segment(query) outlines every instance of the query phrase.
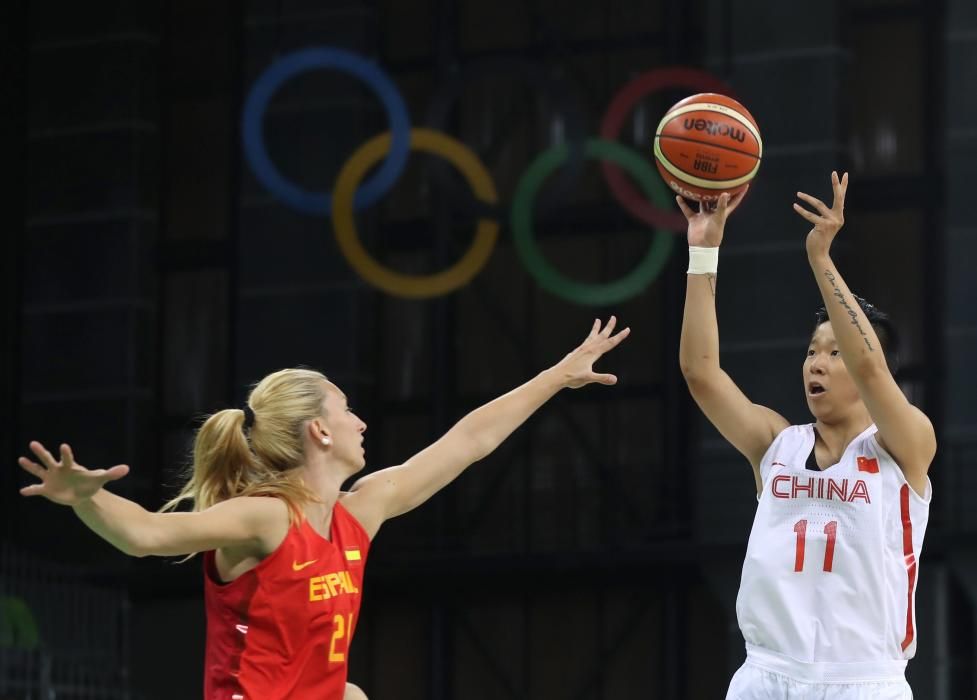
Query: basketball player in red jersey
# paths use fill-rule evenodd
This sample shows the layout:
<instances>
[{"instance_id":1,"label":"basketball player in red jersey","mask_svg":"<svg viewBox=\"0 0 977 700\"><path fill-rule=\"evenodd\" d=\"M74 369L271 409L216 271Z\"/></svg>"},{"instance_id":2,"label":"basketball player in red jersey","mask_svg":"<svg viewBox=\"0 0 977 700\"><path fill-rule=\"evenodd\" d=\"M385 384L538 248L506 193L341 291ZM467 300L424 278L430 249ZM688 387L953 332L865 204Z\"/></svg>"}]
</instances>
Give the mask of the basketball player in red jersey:
<instances>
[{"instance_id":1,"label":"basketball player in red jersey","mask_svg":"<svg viewBox=\"0 0 977 700\"><path fill-rule=\"evenodd\" d=\"M289 368L266 376L251 391L245 410L225 409L210 416L195 435L193 471L181 493L163 509L168 511L186 499L193 502L193 512L150 512L102 487L128 474L128 465L90 470L77 465L69 445L61 445L58 460L36 441L29 446L40 463L21 457L18 463L41 482L21 489L24 496L41 496L72 508L86 525L121 551L133 556L176 556L204 552L207 640L204 671L206 700L366 699L362 691L346 681L348 650L358 619L365 565L371 541L385 521L420 506L473 463L487 456L560 389L616 383L615 375L594 373L592 364L627 337L629 328L613 335L616 319L612 317L603 329L598 319L584 342L549 370L465 416L440 439L399 466L376 471L358 480L347 493L339 487L366 465L363 438L367 425L352 412L342 391L316 371Z\"/></svg>"},{"instance_id":2,"label":"basketball player in red jersey","mask_svg":"<svg viewBox=\"0 0 977 700\"><path fill-rule=\"evenodd\" d=\"M758 501L737 599L737 618L746 642L747 660L731 680L726 700L911 700L912 694L903 673L916 648L914 601L920 555L932 491L927 474L937 446L932 422L908 401L891 375L885 356L886 327L878 310L852 294L830 256L830 247L843 224L848 177L832 173L833 206L804 193L797 194L811 209L795 203L794 210L813 226L806 238L807 256L826 307L818 313L802 367L803 385L814 423L792 426L778 412L751 402L721 368L715 305L718 251L727 217L743 198L721 195L718 206L694 212L682 199L677 200L689 223L690 262L680 353L681 367L693 397L713 426L752 464Z\"/></svg>"}]
</instances>

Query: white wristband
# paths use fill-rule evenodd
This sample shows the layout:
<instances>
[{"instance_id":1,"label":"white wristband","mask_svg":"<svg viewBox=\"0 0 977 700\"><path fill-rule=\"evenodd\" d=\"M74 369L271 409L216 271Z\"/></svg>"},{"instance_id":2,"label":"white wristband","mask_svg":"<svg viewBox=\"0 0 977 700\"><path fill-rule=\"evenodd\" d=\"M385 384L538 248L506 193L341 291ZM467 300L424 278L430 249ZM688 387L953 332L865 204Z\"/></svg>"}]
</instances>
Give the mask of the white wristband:
<instances>
[{"instance_id":1,"label":"white wristband","mask_svg":"<svg viewBox=\"0 0 977 700\"><path fill-rule=\"evenodd\" d=\"M689 267L687 271L688 274L717 274L718 266L718 247L705 247L689 246Z\"/></svg>"}]
</instances>

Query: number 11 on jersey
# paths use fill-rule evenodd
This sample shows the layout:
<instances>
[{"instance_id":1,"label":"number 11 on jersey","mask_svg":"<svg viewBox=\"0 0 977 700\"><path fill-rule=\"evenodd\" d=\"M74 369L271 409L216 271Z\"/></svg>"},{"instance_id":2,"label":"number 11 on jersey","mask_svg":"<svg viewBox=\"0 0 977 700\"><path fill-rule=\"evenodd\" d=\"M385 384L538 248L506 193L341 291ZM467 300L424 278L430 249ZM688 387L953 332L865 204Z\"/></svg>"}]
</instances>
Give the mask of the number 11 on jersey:
<instances>
[{"instance_id":1,"label":"number 11 on jersey","mask_svg":"<svg viewBox=\"0 0 977 700\"><path fill-rule=\"evenodd\" d=\"M802 519L795 523L793 530L796 534L796 544L794 572L803 572L805 557L806 532L808 523L806 519ZM823 532L827 535L827 539L823 567L823 571L832 573L833 559L837 533L837 521L830 521L824 527Z\"/></svg>"}]
</instances>

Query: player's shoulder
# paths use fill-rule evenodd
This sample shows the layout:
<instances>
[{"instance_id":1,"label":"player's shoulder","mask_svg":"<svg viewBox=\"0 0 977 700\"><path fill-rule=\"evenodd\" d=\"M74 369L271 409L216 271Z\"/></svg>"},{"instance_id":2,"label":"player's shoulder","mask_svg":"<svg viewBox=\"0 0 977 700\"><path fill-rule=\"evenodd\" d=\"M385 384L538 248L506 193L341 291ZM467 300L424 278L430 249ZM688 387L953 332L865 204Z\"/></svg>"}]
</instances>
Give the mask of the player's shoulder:
<instances>
[{"instance_id":1,"label":"player's shoulder","mask_svg":"<svg viewBox=\"0 0 977 700\"><path fill-rule=\"evenodd\" d=\"M239 514L243 516L266 517L288 516L288 506L284 499L272 496L237 496L224 500L212 506L207 510Z\"/></svg>"},{"instance_id":2,"label":"player's shoulder","mask_svg":"<svg viewBox=\"0 0 977 700\"><path fill-rule=\"evenodd\" d=\"M290 516L288 506L282 499L271 496L238 496L223 500L202 511L192 514L195 520L187 522L187 526L195 529L200 533L209 533L214 539L226 542L218 547L232 558L264 557L276 549L286 536L290 528Z\"/></svg>"},{"instance_id":3,"label":"player's shoulder","mask_svg":"<svg viewBox=\"0 0 977 700\"><path fill-rule=\"evenodd\" d=\"M774 461L790 461L782 459L786 455L793 455L799 450L807 450L813 439L813 424L787 424L779 430L765 450L760 462L761 466L768 465Z\"/></svg>"},{"instance_id":4,"label":"player's shoulder","mask_svg":"<svg viewBox=\"0 0 977 700\"><path fill-rule=\"evenodd\" d=\"M855 460L869 458L875 458L891 464L899 469L898 461L891 454L887 448L875 424L873 424L853 440L850 451L850 457Z\"/></svg>"},{"instance_id":5,"label":"player's shoulder","mask_svg":"<svg viewBox=\"0 0 977 700\"><path fill-rule=\"evenodd\" d=\"M238 496L226 500L212 506L209 511L220 514L235 521L260 544L263 551L271 551L283 540L293 524L293 519L288 503L282 498L271 496Z\"/></svg>"},{"instance_id":6,"label":"player's shoulder","mask_svg":"<svg viewBox=\"0 0 977 700\"><path fill-rule=\"evenodd\" d=\"M803 424L786 424L776 435L773 443L790 441L791 442L808 440L812 438L814 433L814 423L807 423Z\"/></svg>"},{"instance_id":7,"label":"player's shoulder","mask_svg":"<svg viewBox=\"0 0 977 700\"><path fill-rule=\"evenodd\" d=\"M363 519L360 508L361 502L356 498L357 492L353 490L348 492L341 492L337 501L338 508L334 509L334 519L350 530L353 535L364 539L368 542L372 540L372 536Z\"/></svg>"},{"instance_id":8,"label":"player's shoulder","mask_svg":"<svg viewBox=\"0 0 977 700\"><path fill-rule=\"evenodd\" d=\"M899 476L896 480L899 484L905 481L902 467L899 462L888 450L877 427L873 424L853 440L846 454L847 459L851 464L856 464L860 472L889 474Z\"/></svg>"}]
</instances>

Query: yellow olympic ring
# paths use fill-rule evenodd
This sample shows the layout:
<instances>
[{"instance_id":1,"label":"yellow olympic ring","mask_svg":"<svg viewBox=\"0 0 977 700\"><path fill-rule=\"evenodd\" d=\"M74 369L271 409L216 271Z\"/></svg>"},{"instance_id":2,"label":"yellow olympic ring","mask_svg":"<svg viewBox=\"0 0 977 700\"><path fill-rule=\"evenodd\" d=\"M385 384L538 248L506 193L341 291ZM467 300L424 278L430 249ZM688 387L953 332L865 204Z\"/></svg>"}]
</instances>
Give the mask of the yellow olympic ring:
<instances>
[{"instance_id":1,"label":"yellow olympic ring","mask_svg":"<svg viewBox=\"0 0 977 700\"><path fill-rule=\"evenodd\" d=\"M354 194L360 182L370 168L389 152L391 144L391 131L386 131L366 142L350 157L339 173L334 192L332 219L337 243L350 264L367 282L396 296L419 299L446 294L468 283L478 274L491 255L498 239L499 222L481 217L477 223L474 240L462 258L452 266L440 272L428 275L408 275L393 271L377 262L365 249L359 239L354 218ZM410 148L442 156L460 171L480 201L495 205L498 198L494 184L486 168L468 147L443 133L423 128L411 128L410 133Z\"/></svg>"}]
</instances>

